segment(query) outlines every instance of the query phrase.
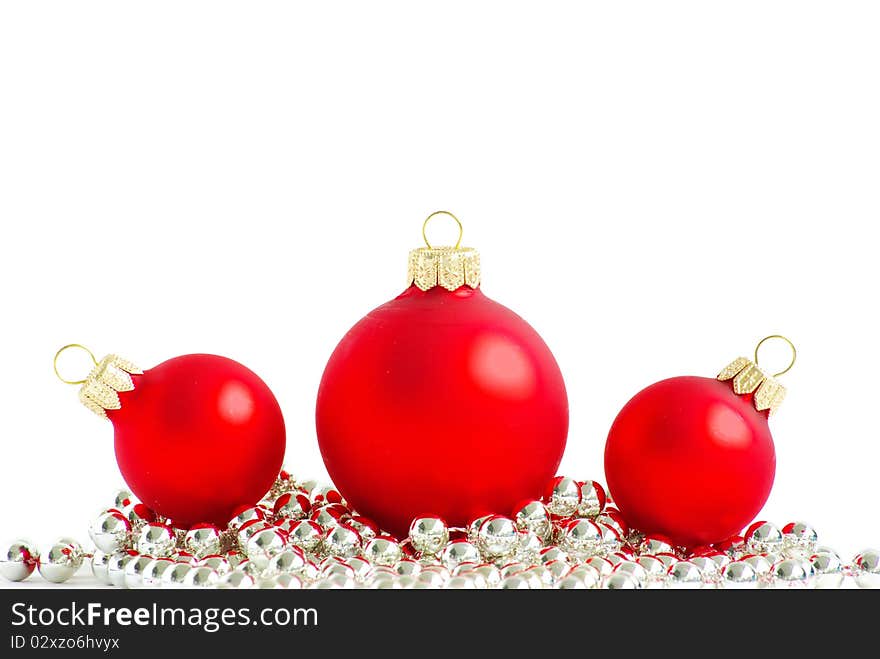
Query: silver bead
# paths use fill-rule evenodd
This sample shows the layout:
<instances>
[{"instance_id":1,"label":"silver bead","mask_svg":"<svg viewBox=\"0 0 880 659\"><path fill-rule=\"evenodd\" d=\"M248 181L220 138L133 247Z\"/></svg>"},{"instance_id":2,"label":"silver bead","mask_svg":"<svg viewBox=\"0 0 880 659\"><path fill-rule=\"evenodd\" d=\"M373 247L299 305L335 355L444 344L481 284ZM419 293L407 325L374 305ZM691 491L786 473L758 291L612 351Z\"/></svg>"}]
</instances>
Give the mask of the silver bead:
<instances>
[{"instance_id":1,"label":"silver bead","mask_svg":"<svg viewBox=\"0 0 880 659\"><path fill-rule=\"evenodd\" d=\"M720 570L725 589L726 588L749 588L754 587L758 580L759 576L752 565L746 561L733 561Z\"/></svg>"},{"instance_id":2,"label":"silver bead","mask_svg":"<svg viewBox=\"0 0 880 659\"><path fill-rule=\"evenodd\" d=\"M268 575L281 574L290 574L300 572L305 566L305 556L301 549L297 547L293 547L284 550L271 557L265 571Z\"/></svg>"},{"instance_id":3,"label":"silver bead","mask_svg":"<svg viewBox=\"0 0 880 659\"><path fill-rule=\"evenodd\" d=\"M187 552L180 550L182 551L175 551L170 555L165 557L171 559L177 563L187 563L193 566L199 561L196 558Z\"/></svg>"},{"instance_id":4,"label":"silver bead","mask_svg":"<svg viewBox=\"0 0 880 659\"><path fill-rule=\"evenodd\" d=\"M516 576L526 579L530 590L539 590L544 589L546 585L544 581L545 575L543 566L534 566L521 572Z\"/></svg>"},{"instance_id":5,"label":"silver bead","mask_svg":"<svg viewBox=\"0 0 880 659\"><path fill-rule=\"evenodd\" d=\"M333 561L321 566L321 579L327 579L335 575L342 575L348 579L354 580L354 570L349 565L343 562Z\"/></svg>"},{"instance_id":6,"label":"silver bead","mask_svg":"<svg viewBox=\"0 0 880 659\"><path fill-rule=\"evenodd\" d=\"M385 536L379 536L369 541L365 547L364 554L369 561L375 565L388 566L392 566L398 562L403 556L399 543L391 537Z\"/></svg>"},{"instance_id":7,"label":"silver bead","mask_svg":"<svg viewBox=\"0 0 880 659\"><path fill-rule=\"evenodd\" d=\"M155 560L152 557L144 555L138 555L132 557L125 565L123 582L125 588L132 589L143 587L144 583L143 578L144 572L148 565Z\"/></svg>"},{"instance_id":8,"label":"silver bead","mask_svg":"<svg viewBox=\"0 0 880 659\"><path fill-rule=\"evenodd\" d=\"M379 530L377 525L371 520L362 516L353 516L347 523L360 535L362 543L368 542L379 535Z\"/></svg>"},{"instance_id":9,"label":"silver bead","mask_svg":"<svg viewBox=\"0 0 880 659\"><path fill-rule=\"evenodd\" d=\"M479 531L482 525L491 515L486 515L481 517L480 517L473 520L468 527L467 532L467 539L472 543L479 546Z\"/></svg>"},{"instance_id":10,"label":"silver bead","mask_svg":"<svg viewBox=\"0 0 880 659\"><path fill-rule=\"evenodd\" d=\"M431 589L439 589L444 587L449 578L448 576L444 577L444 575L435 571L423 570L418 577L418 581Z\"/></svg>"},{"instance_id":11,"label":"silver bead","mask_svg":"<svg viewBox=\"0 0 880 659\"><path fill-rule=\"evenodd\" d=\"M138 502L129 490L123 489L117 491L114 497L114 507L118 510L122 510Z\"/></svg>"},{"instance_id":12,"label":"silver bead","mask_svg":"<svg viewBox=\"0 0 880 659\"><path fill-rule=\"evenodd\" d=\"M187 576L194 568L190 565L186 563L175 563L169 568L164 570L161 577L163 587L174 588L183 588L186 583Z\"/></svg>"},{"instance_id":13,"label":"silver bead","mask_svg":"<svg viewBox=\"0 0 880 659\"><path fill-rule=\"evenodd\" d=\"M715 564L717 569L720 574L720 570L731 562L731 557L724 553L720 553L709 556Z\"/></svg>"},{"instance_id":14,"label":"silver bead","mask_svg":"<svg viewBox=\"0 0 880 659\"><path fill-rule=\"evenodd\" d=\"M790 522L784 526L782 530L783 538L783 549L788 553L795 553L802 555L810 556L815 550L818 538L817 532L809 525L804 522Z\"/></svg>"},{"instance_id":15,"label":"silver bead","mask_svg":"<svg viewBox=\"0 0 880 659\"><path fill-rule=\"evenodd\" d=\"M587 589L587 585L581 580L573 576L569 576L559 579L556 583L556 589Z\"/></svg>"},{"instance_id":16,"label":"silver bead","mask_svg":"<svg viewBox=\"0 0 880 659\"><path fill-rule=\"evenodd\" d=\"M90 524L89 535L99 550L109 554L119 550L125 548L128 534L131 529L131 525L128 519L118 511L112 510L101 514Z\"/></svg>"},{"instance_id":17,"label":"silver bead","mask_svg":"<svg viewBox=\"0 0 880 659\"><path fill-rule=\"evenodd\" d=\"M218 583L220 578L217 572L208 566L198 566L192 568L186 575L184 581L184 587L189 588L206 588L215 587Z\"/></svg>"},{"instance_id":18,"label":"silver bead","mask_svg":"<svg viewBox=\"0 0 880 659\"><path fill-rule=\"evenodd\" d=\"M589 565L582 564L572 568L565 577L567 579L574 578L584 583L588 589L598 588L601 582L601 576L597 570Z\"/></svg>"},{"instance_id":19,"label":"silver bead","mask_svg":"<svg viewBox=\"0 0 880 659\"><path fill-rule=\"evenodd\" d=\"M554 581L558 581L563 578L569 575L571 568L566 562L557 560L555 561L551 561L542 565L553 577Z\"/></svg>"},{"instance_id":20,"label":"silver bead","mask_svg":"<svg viewBox=\"0 0 880 659\"><path fill-rule=\"evenodd\" d=\"M239 510L233 518L227 523L227 527L231 529L239 529L246 523L254 521L263 521L265 518L265 514L261 508L254 506L250 506Z\"/></svg>"},{"instance_id":21,"label":"silver bead","mask_svg":"<svg viewBox=\"0 0 880 659\"><path fill-rule=\"evenodd\" d=\"M473 578L466 576L457 576L452 578L446 583L446 588L455 590L462 589L473 590L478 588Z\"/></svg>"},{"instance_id":22,"label":"silver bead","mask_svg":"<svg viewBox=\"0 0 880 659\"><path fill-rule=\"evenodd\" d=\"M337 504L344 502L338 491L334 487L327 485L319 485L309 490L309 498L312 504L316 505Z\"/></svg>"},{"instance_id":23,"label":"silver bead","mask_svg":"<svg viewBox=\"0 0 880 659\"><path fill-rule=\"evenodd\" d=\"M358 555L361 550L361 540L359 534L352 528L346 524L337 524L329 530L325 539L324 544L326 550L331 555L343 558L349 558Z\"/></svg>"},{"instance_id":24,"label":"silver bead","mask_svg":"<svg viewBox=\"0 0 880 659\"><path fill-rule=\"evenodd\" d=\"M611 574L615 567L613 563L606 558L597 556L593 556L586 559L583 564L588 566L596 570L600 577L605 577Z\"/></svg>"},{"instance_id":25,"label":"silver bead","mask_svg":"<svg viewBox=\"0 0 880 659\"><path fill-rule=\"evenodd\" d=\"M370 577L366 584L369 589L390 589L394 588L395 581L395 577L389 574L380 572L375 574Z\"/></svg>"},{"instance_id":26,"label":"silver bead","mask_svg":"<svg viewBox=\"0 0 880 659\"><path fill-rule=\"evenodd\" d=\"M425 516L414 519L410 527L409 534L413 546L419 553L433 555L438 553L445 546L449 539L448 528L444 520L435 516Z\"/></svg>"},{"instance_id":27,"label":"silver bead","mask_svg":"<svg viewBox=\"0 0 880 659\"><path fill-rule=\"evenodd\" d=\"M810 563L799 559L783 559L773 566L773 574L776 586L793 587L805 587L808 579L812 576L812 567Z\"/></svg>"},{"instance_id":28,"label":"silver bead","mask_svg":"<svg viewBox=\"0 0 880 659\"><path fill-rule=\"evenodd\" d=\"M90 563L92 574L98 582L106 585L110 585L108 570L110 555L105 553L98 548L93 554Z\"/></svg>"},{"instance_id":29,"label":"silver bead","mask_svg":"<svg viewBox=\"0 0 880 659\"><path fill-rule=\"evenodd\" d=\"M626 536L626 531L616 518L611 515L603 513L595 517L594 520L597 524L604 524L609 526L617 531L618 535L622 538Z\"/></svg>"},{"instance_id":30,"label":"silver bead","mask_svg":"<svg viewBox=\"0 0 880 659\"><path fill-rule=\"evenodd\" d=\"M333 507L326 507L314 510L310 516L310 520L316 523L323 528L330 528L341 522L343 516L337 512Z\"/></svg>"},{"instance_id":31,"label":"silver bead","mask_svg":"<svg viewBox=\"0 0 880 659\"><path fill-rule=\"evenodd\" d=\"M39 561L39 554L32 542L25 540L16 540L9 545L0 557L0 574L6 579L13 582L22 581L32 574Z\"/></svg>"},{"instance_id":32,"label":"silver bead","mask_svg":"<svg viewBox=\"0 0 880 659\"><path fill-rule=\"evenodd\" d=\"M422 566L417 562L409 559L405 559L398 562L393 568L396 574L400 576L416 576L421 572Z\"/></svg>"},{"instance_id":33,"label":"silver bead","mask_svg":"<svg viewBox=\"0 0 880 659\"><path fill-rule=\"evenodd\" d=\"M138 533L135 543L135 547L138 553L155 557L169 556L175 551L176 541L176 537L172 529L164 524L154 523L146 523Z\"/></svg>"},{"instance_id":34,"label":"silver bead","mask_svg":"<svg viewBox=\"0 0 880 659\"><path fill-rule=\"evenodd\" d=\"M643 588L646 584L648 580L648 573L639 563L632 561L626 561L624 560L617 564L614 569L614 573L621 573L626 574L635 581L636 581L640 588Z\"/></svg>"},{"instance_id":35,"label":"silver bead","mask_svg":"<svg viewBox=\"0 0 880 659\"><path fill-rule=\"evenodd\" d=\"M668 574L669 578L668 585L675 588L701 588L703 584L703 575L698 566L689 561L678 561L669 568Z\"/></svg>"},{"instance_id":36,"label":"silver bead","mask_svg":"<svg viewBox=\"0 0 880 659\"><path fill-rule=\"evenodd\" d=\"M836 589L841 587L844 579L843 566L841 561L835 553L822 552L812 556L811 561L815 577L814 581L816 589Z\"/></svg>"},{"instance_id":37,"label":"silver bead","mask_svg":"<svg viewBox=\"0 0 880 659\"><path fill-rule=\"evenodd\" d=\"M316 564L312 561L307 560L302 570L301 571L300 575L303 580L310 581L314 580L318 578L320 572Z\"/></svg>"},{"instance_id":38,"label":"silver bead","mask_svg":"<svg viewBox=\"0 0 880 659\"><path fill-rule=\"evenodd\" d=\"M768 553L781 551L783 546L782 532L773 524L768 522L756 522L750 526L745 535L745 540L749 550L756 553Z\"/></svg>"},{"instance_id":39,"label":"silver bead","mask_svg":"<svg viewBox=\"0 0 880 659\"><path fill-rule=\"evenodd\" d=\"M185 533L183 541L183 546L186 551L199 558L208 555L219 554L221 546L221 535L219 530L214 524L199 524L192 527Z\"/></svg>"},{"instance_id":40,"label":"silver bead","mask_svg":"<svg viewBox=\"0 0 880 659\"><path fill-rule=\"evenodd\" d=\"M125 588L125 568L127 564L133 557L138 555L133 552L123 550L114 553L110 555L107 564L107 577L111 585L120 588Z\"/></svg>"},{"instance_id":41,"label":"silver bead","mask_svg":"<svg viewBox=\"0 0 880 659\"><path fill-rule=\"evenodd\" d=\"M441 554L441 560L446 567L451 570L462 564L469 563L478 564L481 560L480 552L474 544L464 539L450 541L443 550Z\"/></svg>"},{"instance_id":42,"label":"silver bead","mask_svg":"<svg viewBox=\"0 0 880 659\"><path fill-rule=\"evenodd\" d=\"M359 583L363 583L372 573L373 567L369 561L360 556L347 559L347 561L353 572L355 580Z\"/></svg>"},{"instance_id":43,"label":"silver bead","mask_svg":"<svg viewBox=\"0 0 880 659\"><path fill-rule=\"evenodd\" d=\"M253 588L255 584L254 578L244 572L236 570L224 575L219 579L218 588L229 589L244 589Z\"/></svg>"},{"instance_id":44,"label":"silver bead","mask_svg":"<svg viewBox=\"0 0 880 659\"><path fill-rule=\"evenodd\" d=\"M311 511L311 505L307 496L300 492L288 492L283 494L275 501L274 508L274 513L276 517L297 520L307 518Z\"/></svg>"},{"instance_id":45,"label":"silver bead","mask_svg":"<svg viewBox=\"0 0 880 659\"><path fill-rule=\"evenodd\" d=\"M82 546L77 540L69 537L62 537L55 542L58 544L63 544L67 545L70 551L70 555L73 561L75 569L78 569L82 565L86 555Z\"/></svg>"},{"instance_id":46,"label":"silver bead","mask_svg":"<svg viewBox=\"0 0 880 659\"><path fill-rule=\"evenodd\" d=\"M620 573L615 572L603 579L602 584L602 588L607 589L640 589L640 584L630 575L622 572Z\"/></svg>"},{"instance_id":47,"label":"silver bead","mask_svg":"<svg viewBox=\"0 0 880 659\"><path fill-rule=\"evenodd\" d=\"M643 555L636 558L635 561L644 569L650 581L660 581L666 577L668 566L661 560L655 556Z\"/></svg>"},{"instance_id":48,"label":"silver bead","mask_svg":"<svg viewBox=\"0 0 880 659\"><path fill-rule=\"evenodd\" d=\"M580 502L577 509L577 514L581 516L590 517L594 517L602 512L604 508L606 498L604 490L601 485L596 482L591 480L586 480L580 486Z\"/></svg>"},{"instance_id":49,"label":"silver bead","mask_svg":"<svg viewBox=\"0 0 880 659\"><path fill-rule=\"evenodd\" d=\"M528 566L518 562L513 562L505 564L501 568L501 574L502 578L504 578L518 574L526 570Z\"/></svg>"},{"instance_id":50,"label":"silver bead","mask_svg":"<svg viewBox=\"0 0 880 659\"><path fill-rule=\"evenodd\" d=\"M517 575L512 575L502 579L499 585L499 589L531 589L531 585L528 579L523 576Z\"/></svg>"},{"instance_id":51,"label":"silver bead","mask_svg":"<svg viewBox=\"0 0 880 659\"><path fill-rule=\"evenodd\" d=\"M740 560L752 566L759 579L766 576L770 575L772 568L772 563L765 557L758 554L746 556Z\"/></svg>"},{"instance_id":52,"label":"silver bead","mask_svg":"<svg viewBox=\"0 0 880 659\"><path fill-rule=\"evenodd\" d=\"M41 577L53 583L62 583L70 579L75 573L78 568L78 561L75 548L66 542L56 542L46 551L41 553L38 567Z\"/></svg>"},{"instance_id":53,"label":"silver bead","mask_svg":"<svg viewBox=\"0 0 880 659\"><path fill-rule=\"evenodd\" d=\"M621 534L611 525L604 523L597 524L601 532L600 549L602 552L612 554L620 551L622 544Z\"/></svg>"},{"instance_id":54,"label":"silver bead","mask_svg":"<svg viewBox=\"0 0 880 659\"><path fill-rule=\"evenodd\" d=\"M516 549L520 538L515 524L511 519L498 515L492 515L487 518L480 527L478 535L478 547L487 557L501 557L511 555Z\"/></svg>"},{"instance_id":55,"label":"silver bead","mask_svg":"<svg viewBox=\"0 0 880 659\"><path fill-rule=\"evenodd\" d=\"M645 555L655 555L663 553L674 554L676 549L664 538L653 536L646 536L639 545L639 553Z\"/></svg>"},{"instance_id":56,"label":"silver bead","mask_svg":"<svg viewBox=\"0 0 880 659\"><path fill-rule=\"evenodd\" d=\"M569 565L571 564L571 558L567 552L557 546L549 546L539 552L539 559L542 564L546 564L552 561L561 561Z\"/></svg>"},{"instance_id":57,"label":"silver bead","mask_svg":"<svg viewBox=\"0 0 880 659\"><path fill-rule=\"evenodd\" d=\"M132 530L135 531L145 524L157 521L157 517L155 513L143 503L139 502L135 502L123 509L122 512L127 518L131 525Z\"/></svg>"},{"instance_id":58,"label":"silver bead","mask_svg":"<svg viewBox=\"0 0 880 659\"><path fill-rule=\"evenodd\" d=\"M142 583L144 587L149 587L153 588L160 587L163 583L163 576L166 571L174 566L175 562L169 558L165 557L161 557L152 559L147 566L143 568L142 575Z\"/></svg>"},{"instance_id":59,"label":"silver bead","mask_svg":"<svg viewBox=\"0 0 880 659\"><path fill-rule=\"evenodd\" d=\"M517 561L533 565L541 562L539 561L540 552L544 547L540 538L532 531L519 532L518 544L514 553L514 557Z\"/></svg>"},{"instance_id":60,"label":"silver bead","mask_svg":"<svg viewBox=\"0 0 880 659\"><path fill-rule=\"evenodd\" d=\"M232 570L232 567L226 557L215 554L206 556L200 559L195 563L195 567L208 567L216 572L221 576Z\"/></svg>"},{"instance_id":61,"label":"silver bead","mask_svg":"<svg viewBox=\"0 0 880 659\"><path fill-rule=\"evenodd\" d=\"M556 580L555 573L544 566L533 565L525 571L529 578L536 578L541 585L542 588L550 588L555 584Z\"/></svg>"},{"instance_id":62,"label":"silver bead","mask_svg":"<svg viewBox=\"0 0 880 659\"><path fill-rule=\"evenodd\" d=\"M245 556L240 552L233 550L229 550L224 555L231 568L234 569L243 561L247 560Z\"/></svg>"},{"instance_id":63,"label":"silver bead","mask_svg":"<svg viewBox=\"0 0 880 659\"><path fill-rule=\"evenodd\" d=\"M576 512L581 502L581 487L579 483L573 479L566 477L555 477L548 486L547 507L548 511L553 515L561 517L568 517Z\"/></svg>"},{"instance_id":64,"label":"silver bead","mask_svg":"<svg viewBox=\"0 0 880 659\"><path fill-rule=\"evenodd\" d=\"M301 548L306 551L311 552L316 551L323 541L323 530L315 523L308 520L302 520L291 527L289 536L290 543Z\"/></svg>"},{"instance_id":65,"label":"silver bead","mask_svg":"<svg viewBox=\"0 0 880 659\"><path fill-rule=\"evenodd\" d=\"M582 555L599 553L603 538L603 531L596 523L588 519L574 519L565 524L561 545L568 552Z\"/></svg>"},{"instance_id":66,"label":"silver bead","mask_svg":"<svg viewBox=\"0 0 880 659\"><path fill-rule=\"evenodd\" d=\"M276 527L268 526L254 533L247 542L246 549L246 553L250 562L258 569L262 570L266 568L271 558L285 549L287 542L287 537L285 533Z\"/></svg>"},{"instance_id":67,"label":"silver bead","mask_svg":"<svg viewBox=\"0 0 880 659\"><path fill-rule=\"evenodd\" d=\"M521 507L517 512L515 516L515 520L517 528L522 531L531 531L537 535L540 539L545 540L550 537L552 531L552 527L549 514L543 503L539 501L530 501Z\"/></svg>"},{"instance_id":68,"label":"silver bead","mask_svg":"<svg viewBox=\"0 0 880 659\"><path fill-rule=\"evenodd\" d=\"M712 557L706 556L696 556L687 560L697 566L701 573L704 580L710 581L717 580L720 576L720 572L718 564L714 561Z\"/></svg>"},{"instance_id":69,"label":"silver bead","mask_svg":"<svg viewBox=\"0 0 880 659\"><path fill-rule=\"evenodd\" d=\"M238 546L243 549L246 548L248 542L255 533L267 527L267 523L263 520L249 520L236 529L234 531Z\"/></svg>"},{"instance_id":70,"label":"silver bead","mask_svg":"<svg viewBox=\"0 0 880 659\"><path fill-rule=\"evenodd\" d=\"M501 573L499 568L493 564L489 563L485 563L477 566L468 566L466 573L474 579L478 587L485 588L495 588L500 584L501 578ZM481 587L479 579L486 584Z\"/></svg>"},{"instance_id":71,"label":"silver bead","mask_svg":"<svg viewBox=\"0 0 880 659\"><path fill-rule=\"evenodd\" d=\"M873 549L866 549L858 554L853 561L853 573L859 587L866 589L876 589L880 588L880 551Z\"/></svg>"},{"instance_id":72,"label":"silver bead","mask_svg":"<svg viewBox=\"0 0 880 659\"><path fill-rule=\"evenodd\" d=\"M285 573L280 573L267 578L260 581L259 588L288 589L298 590L303 588L303 583L296 575Z\"/></svg>"}]
</instances>

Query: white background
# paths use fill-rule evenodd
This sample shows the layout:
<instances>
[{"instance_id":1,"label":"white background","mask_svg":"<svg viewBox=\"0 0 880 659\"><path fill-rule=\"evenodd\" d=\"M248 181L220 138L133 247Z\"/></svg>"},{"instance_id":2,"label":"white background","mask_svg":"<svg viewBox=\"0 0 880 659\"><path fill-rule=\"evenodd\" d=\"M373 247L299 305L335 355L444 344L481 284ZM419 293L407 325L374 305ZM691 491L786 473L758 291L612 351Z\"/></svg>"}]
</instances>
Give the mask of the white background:
<instances>
[{"instance_id":1,"label":"white background","mask_svg":"<svg viewBox=\"0 0 880 659\"><path fill-rule=\"evenodd\" d=\"M804 518L846 556L880 541L877 486L880 445L876 414L878 343L876 224L880 207L880 6L870 2L443 2L445 3L5 2L0 10L0 195L3 375L0 379L0 538L27 535L43 543L65 533L87 541L87 525L122 483L113 457L112 428L78 404L75 388L57 382L50 366L56 348L73 340L127 356L145 368L186 352L217 352L244 362L264 378L280 400L288 427L287 465L297 476L326 478L315 438L313 404L322 369L337 341L361 315L402 291L407 251L419 245L421 220L431 211L448 207L464 220L466 244L482 250L485 293L523 315L542 334L563 368L571 404L571 431L561 473L601 480L604 439L617 410L639 389L663 377L684 374L712 375L766 334L784 332L800 349L797 366L784 379L790 395L771 423L779 457L775 489L762 515L777 523ZM784 363L788 354L767 349L766 361ZM455 236L438 222L437 240Z\"/></svg>"}]
</instances>

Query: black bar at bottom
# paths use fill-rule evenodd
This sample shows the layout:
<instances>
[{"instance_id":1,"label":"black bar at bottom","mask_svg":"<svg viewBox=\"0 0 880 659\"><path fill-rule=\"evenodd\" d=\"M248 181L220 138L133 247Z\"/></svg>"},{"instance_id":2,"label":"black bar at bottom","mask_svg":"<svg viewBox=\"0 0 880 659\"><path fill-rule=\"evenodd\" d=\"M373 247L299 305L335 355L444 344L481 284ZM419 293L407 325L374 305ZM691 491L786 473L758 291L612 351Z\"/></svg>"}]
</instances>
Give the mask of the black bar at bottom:
<instances>
[{"instance_id":1,"label":"black bar at bottom","mask_svg":"<svg viewBox=\"0 0 880 659\"><path fill-rule=\"evenodd\" d=\"M435 656L439 647L443 656L464 657L483 647L495 659L506 646L518 658L529 648L556 659L567 646L593 654L602 647L621 652L670 650L685 654L698 649L712 657L717 650L736 648L748 654L759 649L762 657L772 644L790 653L800 647L813 650L826 633L836 649L876 647L873 618L880 602L872 591L457 591L386 591L80 590L60 589L0 591L4 637L0 639L0 657L11 658L27 652L57 650L121 656L176 656L175 648L195 646L200 652L217 651L254 654L255 644L268 643L270 648L323 648L326 657L363 656L368 648L394 648L394 654Z\"/></svg>"}]
</instances>

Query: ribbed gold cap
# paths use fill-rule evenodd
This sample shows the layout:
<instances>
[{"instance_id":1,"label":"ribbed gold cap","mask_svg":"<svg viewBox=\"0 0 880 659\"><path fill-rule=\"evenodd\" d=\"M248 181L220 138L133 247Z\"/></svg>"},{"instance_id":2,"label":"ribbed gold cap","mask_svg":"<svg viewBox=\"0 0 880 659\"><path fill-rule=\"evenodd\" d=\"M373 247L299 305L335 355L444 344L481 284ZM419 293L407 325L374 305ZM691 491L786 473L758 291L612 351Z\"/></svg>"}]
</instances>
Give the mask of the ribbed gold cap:
<instances>
[{"instance_id":1,"label":"ribbed gold cap","mask_svg":"<svg viewBox=\"0 0 880 659\"><path fill-rule=\"evenodd\" d=\"M753 402L758 411L768 410L768 414L772 414L781 406L786 394L786 389L776 378L787 372L794 364L797 354L795 347L789 339L780 335L771 335L761 340L755 348L754 359L743 357L737 358L722 370L716 378L720 381L732 381L733 390L737 394L753 394ZM764 373L758 366L758 351L762 344L771 339L781 339L788 344L792 352L792 358L787 368L771 376Z\"/></svg>"},{"instance_id":2,"label":"ribbed gold cap","mask_svg":"<svg viewBox=\"0 0 880 659\"><path fill-rule=\"evenodd\" d=\"M134 390L134 382L130 375L140 375L144 372L129 361L113 354L105 356L102 360L97 361L89 349L79 344L70 344L61 348L56 354L54 362L55 373L61 381L70 384L81 385L79 392L79 398L83 405L101 417L107 418L106 410L121 409L121 402L117 393ZM85 379L79 380L69 380L62 377L58 369L58 359L61 354L70 348L78 348L87 352L95 366Z\"/></svg>"},{"instance_id":3,"label":"ribbed gold cap","mask_svg":"<svg viewBox=\"0 0 880 659\"><path fill-rule=\"evenodd\" d=\"M475 289L481 284L480 255L476 249L460 246L464 228L457 217L448 211L436 211L427 217L423 224L422 232L426 247L417 248L410 251L408 261L407 285L415 284L418 288L424 291L439 285L448 290L453 291L465 285ZM459 230L458 242L453 246L432 246L428 240L426 230L428 222L437 215L447 215L457 223Z\"/></svg>"}]
</instances>

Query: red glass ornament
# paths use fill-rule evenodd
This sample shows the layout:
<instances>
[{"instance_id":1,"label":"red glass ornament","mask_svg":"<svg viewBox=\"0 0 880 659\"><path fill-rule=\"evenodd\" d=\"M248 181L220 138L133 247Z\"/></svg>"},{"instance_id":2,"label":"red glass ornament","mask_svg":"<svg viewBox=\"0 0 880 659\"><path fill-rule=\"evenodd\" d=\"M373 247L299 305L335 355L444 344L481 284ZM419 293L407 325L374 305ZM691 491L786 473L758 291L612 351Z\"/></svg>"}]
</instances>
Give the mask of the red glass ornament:
<instances>
[{"instance_id":1,"label":"red glass ornament","mask_svg":"<svg viewBox=\"0 0 880 659\"><path fill-rule=\"evenodd\" d=\"M775 450L767 420L769 413L755 409L752 394L736 395L730 383L709 378L684 376L672 378L653 384L634 396L620 411L609 432L605 453L605 470L608 487L615 504L629 524L642 532L667 536L674 544L691 547L720 542L741 531L761 509L769 496L775 475Z\"/></svg>"},{"instance_id":2,"label":"red glass ornament","mask_svg":"<svg viewBox=\"0 0 880 659\"><path fill-rule=\"evenodd\" d=\"M239 506L255 504L269 489L280 469L285 449L285 429L280 407L268 386L255 374L244 366L228 358L205 354L191 354L170 359L139 375L132 375L134 390L119 393L121 408L107 410L107 415L114 425L116 458L122 475L133 493L153 511L171 519L177 527L183 528L199 522L209 522L224 527Z\"/></svg>"},{"instance_id":3,"label":"red glass ornament","mask_svg":"<svg viewBox=\"0 0 880 659\"><path fill-rule=\"evenodd\" d=\"M422 290L413 284L399 296L369 313L346 334L329 359L319 388L316 413L317 435L326 467L335 485L355 510L376 520L384 528L404 537L414 516L437 514L453 526L462 526L479 516L499 511L508 513L519 500L538 498L546 482L555 474L564 450L568 426L567 394L558 365L541 337L516 313L486 297L479 288L463 286L452 292L440 286Z\"/></svg>"}]
</instances>

